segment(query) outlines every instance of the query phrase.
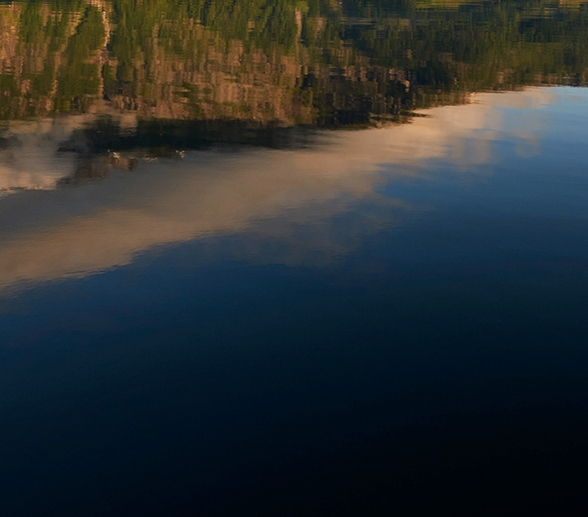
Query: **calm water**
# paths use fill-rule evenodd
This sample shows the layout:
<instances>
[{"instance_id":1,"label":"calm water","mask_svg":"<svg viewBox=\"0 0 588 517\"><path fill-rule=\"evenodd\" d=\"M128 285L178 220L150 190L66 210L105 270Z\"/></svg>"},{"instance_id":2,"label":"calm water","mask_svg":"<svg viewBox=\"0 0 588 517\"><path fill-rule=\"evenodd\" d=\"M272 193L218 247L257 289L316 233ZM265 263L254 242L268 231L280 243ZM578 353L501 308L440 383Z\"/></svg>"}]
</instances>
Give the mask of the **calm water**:
<instances>
[{"instance_id":1,"label":"calm water","mask_svg":"<svg viewBox=\"0 0 588 517\"><path fill-rule=\"evenodd\" d=\"M543 2L432 3L427 1L147 0L0 2L0 515L5 516L165 516L586 515L588 470L588 108L588 4Z\"/></svg>"}]
</instances>

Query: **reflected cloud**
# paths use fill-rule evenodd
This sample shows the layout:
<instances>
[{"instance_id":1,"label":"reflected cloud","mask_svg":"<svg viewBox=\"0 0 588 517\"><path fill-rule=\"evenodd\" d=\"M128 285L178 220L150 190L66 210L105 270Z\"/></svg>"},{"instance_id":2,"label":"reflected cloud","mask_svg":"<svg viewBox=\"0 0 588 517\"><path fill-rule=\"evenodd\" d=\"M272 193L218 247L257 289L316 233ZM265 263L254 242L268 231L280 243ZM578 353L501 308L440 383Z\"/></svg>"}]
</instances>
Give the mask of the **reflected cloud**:
<instances>
[{"instance_id":1,"label":"reflected cloud","mask_svg":"<svg viewBox=\"0 0 588 517\"><path fill-rule=\"evenodd\" d=\"M60 179L70 174L74 166L74 156L59 156L57 152L62 142L76 129L80 129L89 118L72 116L51 120L44 120L32 122L15 122L0 135L0 192L8 193L19 189L40 190L54 189Z\"/></svg>"},{"instance_id":2,"label":"reflected cloud","mask_svg":"<svg viewBox=\"0 0 588 517\"><path fill-rule=\"evenodd\" d=\"M428 175L431 160L445 160L468 171L493 159L490 144L498 138L533 138L532 132L508 128L501 115L501 107L535 107L553 102L558 98L552 90L529 89L524 92L474 95L468 105L433 108L408 124L358 131L325 132L317 135L317 147L294 150L248 150L236 153L213 151L187 152L183 160L140 161L137 171L114 173L105 181L73 187L55 188L61 179L71 174L75 164L71 154L55 153L60 145L85 123L84 118L66 117L45 127L50 122L26 123L10 127L10 135L22 141L21 154L5 148L1 153L13 153L11 161L3 154L0 181L11 188L55 189L48 192L20 192L0 200L0 286L8 293L13 287L69 277L79 277L130 263L140 253L153 248L205 237L252 232L276 239L294 238L287 224L320 226L337 214L343 214L359 202L391 204L399 213L410 208L407 202L384 198L376 192L379 185L399 178ZM345 246L323 235L311 243L318 248L324 247L327 256L345 254ZM305 263L303 248L294 243L290 263ZM377 217L372 214L370 224L378 229Z\"/></svg>"}]
</instances>

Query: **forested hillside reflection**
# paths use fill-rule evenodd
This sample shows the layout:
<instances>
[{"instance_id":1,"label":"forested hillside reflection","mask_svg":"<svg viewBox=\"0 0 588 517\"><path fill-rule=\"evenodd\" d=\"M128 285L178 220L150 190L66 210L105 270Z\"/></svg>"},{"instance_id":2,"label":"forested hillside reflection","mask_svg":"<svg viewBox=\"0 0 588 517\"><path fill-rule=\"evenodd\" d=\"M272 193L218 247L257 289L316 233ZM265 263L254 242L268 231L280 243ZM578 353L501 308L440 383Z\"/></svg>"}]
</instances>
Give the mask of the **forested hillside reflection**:
<instances>
[{"instance_id":1,"label":"forested hillside reflection","mask_svg":"<svg viewBox=\"0 0 588 517\"><path fill-rule=\"evenodd\" d=\"M176 133L202 129L202 124L192 122L186 130L179 121L216 121L214 141L226 133L226 124L240 121L250 127L309 125L328 126L366 125L385 120L400 120L414 109L466 101L468 92L484 90L507 90L533 84L585 84L588 76L588 4L556 4L543 1L431 4L425 1L373 2L358 0L141 0L37 1L0 3L0 117L5 120L25 119L59 113L129 113L142 120L173 120ZM136 127L135 118L126 125Z\"/></svg>"}]
</instances>

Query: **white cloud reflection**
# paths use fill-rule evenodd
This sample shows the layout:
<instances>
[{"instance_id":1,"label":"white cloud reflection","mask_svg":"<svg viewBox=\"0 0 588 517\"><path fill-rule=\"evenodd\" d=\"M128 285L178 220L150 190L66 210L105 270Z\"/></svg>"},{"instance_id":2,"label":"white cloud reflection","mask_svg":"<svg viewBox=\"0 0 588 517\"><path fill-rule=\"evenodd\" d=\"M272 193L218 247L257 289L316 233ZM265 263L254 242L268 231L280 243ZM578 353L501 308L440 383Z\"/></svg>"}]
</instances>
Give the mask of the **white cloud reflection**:
<instances>
[{"instance_id":1,"label":"white cloud reflection","mask_svg":"<svg viewBox=\"0 0 588 517\"><path fill-rule=\"evenodd\" d=\"M263 221L276 220L318 224L346 211L360 200L377 201L376 186L395 178L425 174L431 160L444 160L465 171L492 160L491 142L506 136L533 141L533 128L506 128L499 107L534 108L553 101L553 93L547 89L530 89L523 92L475 95L469 105L433 109L409 124L378 129L324 133L317 148L294 150L254 150L230 154L215 152L188 152L184 159L141 163L137 170L130 173L118 172L104 181L75 188L55 188L61 178L70 174L75 166L73 156L56 153L59 144L87 121L82 117L70 117L51 122L20 123L10 128L8 136L18 138L23 145L0 152L0 188L6 191L17 189L44 189L50 192L20 192L0 200L0 288L9 291L11 286L37 283L67 277L82 276L129 263L144 250L207 236L252 231L263 232ZM333 253L344 253L340 246L323 239L312 246L334 246ZM275 237L276 225L267 225L267 235ZM299 253L294 253L292 261L304 261Z\"/></svg>"}]
</instances>

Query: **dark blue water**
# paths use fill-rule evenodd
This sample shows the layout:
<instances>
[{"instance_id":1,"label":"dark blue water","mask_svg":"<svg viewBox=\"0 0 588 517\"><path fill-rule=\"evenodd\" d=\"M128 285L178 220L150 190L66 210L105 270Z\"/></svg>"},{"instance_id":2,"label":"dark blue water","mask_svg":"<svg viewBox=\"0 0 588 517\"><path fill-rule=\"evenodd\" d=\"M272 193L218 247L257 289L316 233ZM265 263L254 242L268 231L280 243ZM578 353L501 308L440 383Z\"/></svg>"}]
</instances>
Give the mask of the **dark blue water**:
<instances>
[{"instance_id":1,"label":"dark blue water","mask_svg":"<svg viewBox=\"0 0 588 517\"><path fill-rule=\"evenodd\" d=\"M401 515L465 513L472 515L581 515L585 497L588 409L588 146L586 89L557 88L483 95L467 106L436 108L412 124L316 136L316 147L288 150L190 151L181 159L144 160L134 172L115 171L108 178L45 190L20 190L0 199L2 233L0 490L2 515Z\"/></svg>"}]
</instances>

